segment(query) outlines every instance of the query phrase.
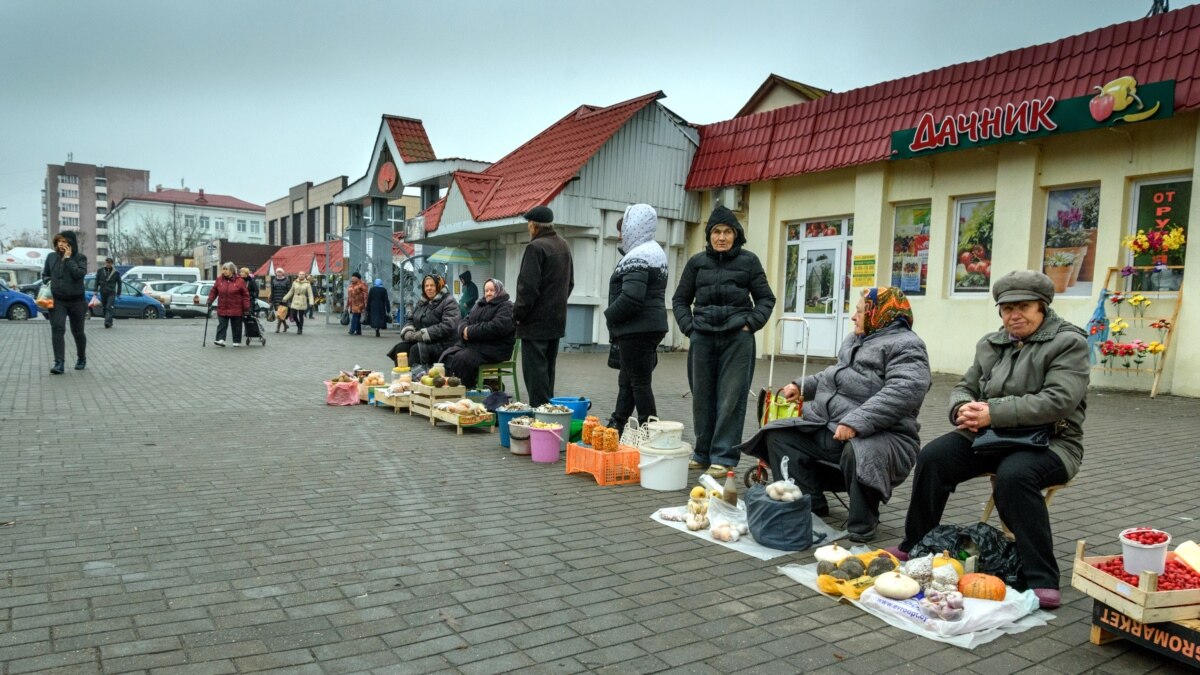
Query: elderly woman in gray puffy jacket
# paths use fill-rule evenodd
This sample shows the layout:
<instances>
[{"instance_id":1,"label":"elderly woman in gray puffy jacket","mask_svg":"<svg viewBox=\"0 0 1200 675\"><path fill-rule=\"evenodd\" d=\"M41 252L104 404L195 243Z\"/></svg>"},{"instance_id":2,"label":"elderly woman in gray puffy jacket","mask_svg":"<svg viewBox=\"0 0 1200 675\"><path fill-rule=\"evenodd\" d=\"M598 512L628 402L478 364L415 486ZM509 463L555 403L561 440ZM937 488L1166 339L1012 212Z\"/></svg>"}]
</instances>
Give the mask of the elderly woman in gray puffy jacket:
<instances>
[{"instance_id":1,"label":"elderly woman in gray puffy jacket","mask_svg":"<svg viewBox=\"0 0 1200 675\"><path fill-rule=\"evenodd\" d=\"M422 279L422 298L408 316L408 322L400 331L401 339L387 354L394 364L398 353L407 352L410 366L422 365L428 367L435 363L443 352L455 343L460 316L458 303L441 277L430 274Z\"/></svg>"},{"instance_id":2,"label":"elderly woman in gray puffy jacket","mask_svg":"<svg viewBox=\"0 0 1200 675\"><path fill-rule=\"evenodd\" d=\"M912 331L913 317L907 298L898 288L869 288L864 291L853 316L854 332L842 343L836 364L819 373L785 386L783 395L794 402L803 393L802 417L772 421L741 448L744 453L769 460L774 478L782 479L781 463L787 457L787 472L804 494L811 495L813 513L820 516L829 514L823 490L846 491L851 499L846 527L853 542L866 542L874 538L878 524L880 504L890 499L893 488L903 482L915 464L920 447L918 413L932 382L925 343ZM833 472L838 480L824 482L818 477ZM829 471L821 471L821 464L831 467Z\"/></svg>"}]
</instances>

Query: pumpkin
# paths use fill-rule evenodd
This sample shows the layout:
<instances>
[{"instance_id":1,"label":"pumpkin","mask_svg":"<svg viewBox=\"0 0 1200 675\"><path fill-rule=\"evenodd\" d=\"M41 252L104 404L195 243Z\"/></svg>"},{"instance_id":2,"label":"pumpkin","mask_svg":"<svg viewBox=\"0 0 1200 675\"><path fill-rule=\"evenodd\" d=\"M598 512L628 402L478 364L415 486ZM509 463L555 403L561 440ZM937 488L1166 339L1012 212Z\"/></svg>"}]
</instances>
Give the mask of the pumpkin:
<instances>
[{"instance_id":1,"label":"pumpkin","mask_svg":"<svg viewBox=\"0 0 1200 675\"><path fill-rule=\"evenodd\" d=\"M835 543L818 548L814 553L815 558L819 561L828 561L837 564L851 555L848 550L839 546Z\"/></svg>"},{"instance_id":2,"label":"pumpkin","mask_svg":"<svg viewBox=\"0 0 1200 675\"><path fill-rule=\"evenodd\" d=\"M991 575L979 573L971 573L963 576L959 579L958 589L965 597L986 600L1003 601L1006 595L1006 586L1003 580Z\"/></svg>"},{"instance_id":3,"label":"pumpkin","mask_svg":"<svg viewBox=\"0 0 1200 675\"><path fill-rule=\"evenodd\" d=\"M876 592L885 597L897 600L905 600L918 594L922 590L920 585L916 580L892 570L883 574L876 578L874 585Z\"/></svg>"},{"instance_id":4,"label":"pumpkin","mask_svg":"<svg viewBox=\"0 0 1200 675\"><path fill-rule=\"evenodd\" d=\"M957 573L957 577L962 577L965 571L961 563L955 558L950 556L949 552L944 550L941 554L934 556L932 563L934 569L946 565L951 565Z\"/></svg>"}]
</instances>

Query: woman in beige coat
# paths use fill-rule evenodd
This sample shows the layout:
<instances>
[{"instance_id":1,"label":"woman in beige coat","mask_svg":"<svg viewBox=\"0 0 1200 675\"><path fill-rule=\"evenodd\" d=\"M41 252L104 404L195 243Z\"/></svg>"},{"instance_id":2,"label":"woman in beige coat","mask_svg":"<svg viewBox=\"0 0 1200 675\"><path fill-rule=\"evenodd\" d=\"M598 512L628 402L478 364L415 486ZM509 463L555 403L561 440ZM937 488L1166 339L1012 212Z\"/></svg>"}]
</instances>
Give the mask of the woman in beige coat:
<instances>
[{"instance_id":1,"label":"woman in beige coat","mask_svg":"<svg viewBox=\"0 0 1200 675\"><path fill-rule=\"evenodd\" d=\"M306 273L300 272L293 283L291 288L282 300L290 306L292 316L297 326L297 335L302 335L305 315L309 307L314 301L311 284Z\"/></svg>"}]
</instances>

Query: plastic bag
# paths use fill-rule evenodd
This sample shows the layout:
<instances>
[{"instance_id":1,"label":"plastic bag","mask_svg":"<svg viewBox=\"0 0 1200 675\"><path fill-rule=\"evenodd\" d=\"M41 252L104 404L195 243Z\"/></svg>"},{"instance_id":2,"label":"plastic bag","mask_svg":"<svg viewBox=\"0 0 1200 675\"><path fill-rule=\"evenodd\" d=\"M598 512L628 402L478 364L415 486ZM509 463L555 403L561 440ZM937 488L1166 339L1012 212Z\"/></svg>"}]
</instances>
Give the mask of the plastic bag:
<instances>
[{"instance_id":1,"label":"plastic bag","mask_svg":"<svg viewBox=\"0 0 1200 675\"><path fill-rule=\"evenodd\" d=\"M102 304L99 298L99 294L93 294L93 295L87 306L92 309L99 308Z\"/></svg>"},{"instance_id":2,"label":"plastic bag","mask_svg":"<svg viewBox=\"0 0 1200 675\"><path fill-rule=\"evenodd\" d=\"M54 301L51 288L51 283L48 281L41 285L36 296L35 302L41 309L52 309L54 306Z\"/></svg>"},{"instance_id":3,"label":"plastic bag","mask_svg":"<svg viewBox=\"0 0 1200 675\"><path fill-rule=\"evenodd\" d=\"M811 496L806 494L791 502L776 501L770 498L762 485L753 485L746 494L747 517L749 532L760 545L780 550L797 551L807 550L824 538L824 534L814 536L812 523L811 504Z\"/></svg>"},{"instance_id":4,"label":"plastic bag","mask_svg":"<svg viewBox=\"0 0 1200 675\"><path fill-rule=\"evenodd\" d=\"M781 389L773 393L767 391L760 422L760 426L776 420L798 417L801 411L800 403L789 401L783 397Z\"/></svg>"},{"instance_id":5,"label":"plastic bag","mask_svg":"<svg viewBox=\"0 0 1200 675\"><path fill-rule=\"evenodd\" d=\"M495 412L500 407L508 403L512 399L508 393L501 391L493 391L484 398L483 404L489 412Z\"/></svg>"},{"instance_id":6,"label":"plastic bag","mask_svg":"<svg viewBox=\"0 0 1200 675\"><path fill-rule=\"evenodd\" d=\"M359 385L356 381L346 382L339 382L325 381L327 391L326 404L334 406L343 406L358 405L360 401L359 396Z\"/></svg>"},{"instance_id":7,"label":"plastic bag","mask_svg":"<svg viewBox=\"0 0 1200 675\"><path fill-rule=\"evenodd\" d=\"M976 571L999 577L1008 585L1019 590L1024 590L1028 588L1014 543L1008 540L1001 531L985 523L975 523L966 527L952 524L939 525L925 535L909 552L911 558L949 551L952 556L962 559L971 555L977 556Z\"/></svg>"},{"instance_id":8,"label":"plastic bag","mask_svg":"<svg viewBox=\"0 0 1200 675\"><path fill-rule=\"evenodd\" d=\"M278 321L282 322L288 320L288 308L283 305L279 305L276 309L275 313Z\"/></svg>"},{"instance_id":9,"label":"plastic bag","mask_svg":"<svg viewBox=\"0 0 1200 675\"><path fill-rule=\"evenodd\" d=\"M883 597L872 588L864 592L859 600L864 606L880 610L887 614L915 624L925 631L942 637L968 634L1009 625L1036 610L1038 606L1037 598L1032 592L1018 593L1008 593L1003 601L996 601L965 598L963 618L954 621L935 619L927 616L921 611L918 598L903 600L894 600Z\"/></svg>"},{"instance_id":10,"label":"plastic bag","mask_svg":"<svg viewBox=\"0 0 1200 675\"><path fill-rule=\"evenodd\" d=\"M748 523L748 519L745 502L741 500L738 507L734 507L718 497L708 498L708 514L711 526L715 526L721 523L728 523L738 528L741 533L745 533Z\"/></svg>"}]
</instances>

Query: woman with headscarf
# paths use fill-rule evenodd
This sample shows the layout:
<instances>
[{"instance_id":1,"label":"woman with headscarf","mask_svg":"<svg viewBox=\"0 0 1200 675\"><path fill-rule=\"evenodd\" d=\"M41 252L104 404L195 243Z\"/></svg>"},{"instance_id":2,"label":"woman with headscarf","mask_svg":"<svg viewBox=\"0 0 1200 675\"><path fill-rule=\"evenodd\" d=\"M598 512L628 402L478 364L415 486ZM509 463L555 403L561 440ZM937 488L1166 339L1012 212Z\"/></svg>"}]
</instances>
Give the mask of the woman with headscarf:
<instances>
[{"instance_id":1,"label":"woman with headscarf","mask_svg":"<svg viewBox=\"0 0 1200 675\"><path fill-rule=\"evenodd\" d=\"M286 311L281 317L278 309L287 305L284 299L288 292L291 285L283 268L276 268L270 283L270 303L272 311L276 313L276 328L275 332L279 333L281 329L286 332L288 328Z\"/></svg>"},{"instance_id":2,"label":"woman with headscarf","mask_svg":"<svg viewBox=\"0 0 1200 675\"><path fill-rule=\"evenodd\" d=\"M1078 472L1084 452L1082 441L1090 370L1086 332L1057 315L1049 306L1056 292L1052 280L1040 271L1024 270L1008 273L995 282L992 291L1003 326L983 336L976 344L974 361L949 396L949 419L956 429L928 443L918 456L902 544L889 550L903 560L930 530L939 524L949 497L959 483L986 473L995 474L994 499L1001 519L1015 536L1015 545L1025 579L1045 610L1060 606L1059 570L1047 507L1041 490L1066 483ZM1014 427L1041 427L1049 439L1042 444L1014 443L996 452L976 451L976 438L987 433L1013 435Z\"/></svg>"},{"instance_id":3,"label":"woman with headscarf","mask_svg":"<svg viewBox=\"0 0 1200 675\"><path fill-rule=\"evenodd\" d=\"M409 315L409 321L401 330L401 339L387 354L394 363L398 352L408 353L410 365L423 365L427 367L435 363L444 351L454 344L457 332L456 328L460 318L458 304L441 277L431 274L422 279L422 297Z\"/></svg>"},{"instance_id":4,"label":"woman with headscarf","mask_svg":"<svg viewBox=\"0 0 1200 675\"><path fill-rule=\"evenodd\" d=\"M447 374L461 378L463 386L473 389L476 385L480 365L500 362L510 359L515 342L515 326L512 315L513 306L502 282L489 278L484 285L484 297L477 302L457 329L457 342L440 356L440 361L445 363Z\"/></svg>"},{"instance_id":5,"label":"woman with headscarf","mask_svg":"<svg viewBox=\"0 0 1200 675\"><path fill-rule=\"evenodd\" d=\"M904 481L914 464L920 447L918 413L931 382L926 345L913 330L913 314L905 294L896 287L864 289L853 316L854 330L841 344L837 363L822 372L788 384L782 394L790 401L797 401L803 393L802 417L771 421L741 448L742 452L770 461L773 478L782 479L781 462L787 457L787 472L804 494L811 495L813 514L820 516L829 514L824 490L849 492L850 500L846 528L852 542L866 542L874 538L878 524L880 504L889 501L893 489ZM832 473L841 479L823 483L818 476Z\"/></svg>"},{"instance_id":6,"label":"woman with headscarf","mask_svg":"<svg viewBox=\"0 0 1200 675\"><path fill-rule=\"evenodd\" d=\"M756 347L754 333L765 326L773 310L775 299L760 261L755 254L744 248L746 240L742 225L727 207L717 206L706 224L707 249L691 256L681 273L672 302L674 315L681 331L691 340L688 363L696 441L689 469L707 470L710 475L723 477L737 466L740 456L736 448L741 441L749 390L754 371Z\"/></svg>"},{"instance_id":7,"label":"woman with headscarf","mask_svg":"<svg viewBox=\"0 0 1200 675\"><path fill-rule=\"evenodd\" d=\"M614 409L608 421L608 426L622 429L636 408L640 422L658 414L652 387L652 375L658 361L657 348L668 328L665 305L668 268L665 252L655 239L657 228L657 213L648 204L634 204L627 208L618 226L623 256L618 262L610 278L609 301L605 316L610 338L615 348L616 363L609 362L618 368L618 393Z\"/></svg>"},{"instance_id":8,"label":"woman with headscarf","mask_svg":"<svg viewBox=\"0 0 1200 675\"><path fill-rule=\"evenodd\" d=\"M211 288L207 301L209 307L217 302L218 325L215 339L213 344L222 347L226 345L225 338L228 327L232 324L233 347L240 347L243 323L243 318L250 313L250 296L242 279L238 276L236 266L231 262L225 262L221 268L221 273Z\"/></svg>"},{"instance_id":9,"label":"woman with headscarf","mask_svg":"<svg viewBox=\"0 0 1200 675\"><path fill-rule=\"evenodd\" d=\"M367 293L366 305L367 313L367 325L374 328L376 337L380 337L380 330L386 328L389 319L390 299L381 279L375 278L371 289Z\"/></svg>"},{"instance_id":10,"label":"woman with headscarf","mask_svg":"<svg viewBox=\"0 0 1200 675\"><path fill-rule=\"evenodd\" d=\"M297 335L302 335L305 316L310 305L314 304L314 297L311 284L306 273L300 271L290 289L282 300L286 303L290 302L291 316L297 324Z\"/></svg>"},{"instance_id":11,"label":"woman with headscarf","mask_svg":"<svg viewBox=\"0 0 1200 675\"><path fill-rule=\"evenodd\" d=\"M66 325L69 320L76 348L77 361L75 365L76 371L86 368L86 353L87 339L84 331L87 309L84 290L84 278L87 272L87 257L79 248L76 233L71 230L63 230L54 236L52 243L53 252L47 257L42 274L43 283L49 285L54 302L49 311L49 317L52 334L53 364L50 370L51 374L63 374L65 369L65 339Z\"/></svg>"}]
</instances>

